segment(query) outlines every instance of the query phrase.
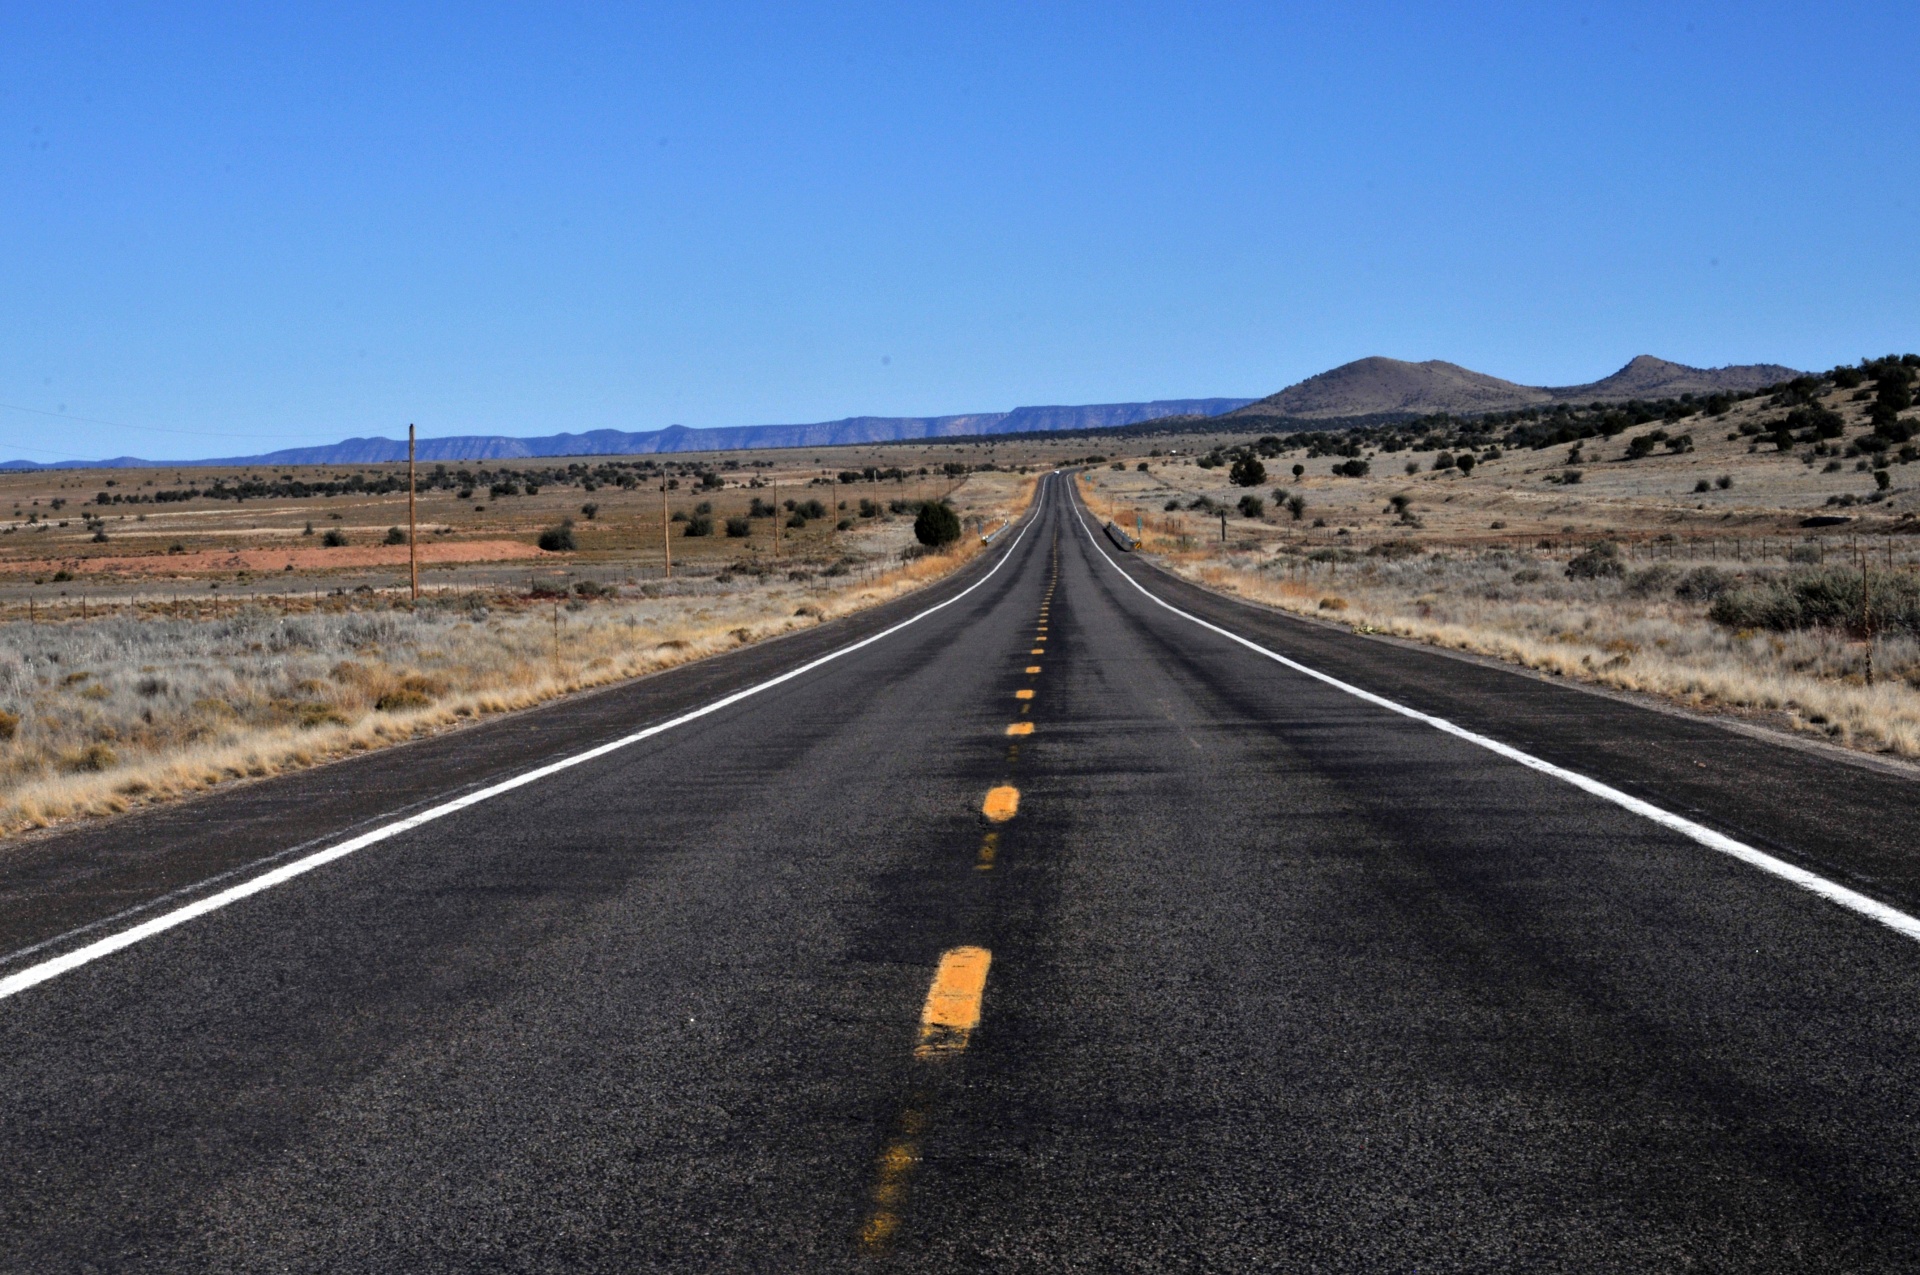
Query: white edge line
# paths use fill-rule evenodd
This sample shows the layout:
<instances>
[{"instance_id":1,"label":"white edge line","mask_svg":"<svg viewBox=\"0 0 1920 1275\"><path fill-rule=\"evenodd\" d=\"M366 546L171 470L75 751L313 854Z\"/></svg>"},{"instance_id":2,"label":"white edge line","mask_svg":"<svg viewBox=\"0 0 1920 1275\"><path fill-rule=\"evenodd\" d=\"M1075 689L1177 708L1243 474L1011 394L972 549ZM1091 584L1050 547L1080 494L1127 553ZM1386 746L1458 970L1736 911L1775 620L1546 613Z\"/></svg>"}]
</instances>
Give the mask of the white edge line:
<instances>
[{"instance_id":1,"label":"white edge line","mask_svg":"<svg viewBox=\"0 0 1920 1275\"><path fill-rule=\"evenodd\" d=\"M1910 939L1920 941L1920 919L1870 897L1612 787L1440 718L1401 704L1328 675L1191 614L1155 596L1114 562L1101 548L1083 518L1074 518L1094 549L1120 577L1162 608L1282 665L1350 695L1486 749L1506 759L1562 781L1700 843L1811 892L1888 927Z\"/></svg>"},{"instance_id":2,"label":"white edge line","mask_svg":"<svg viewBox=\"0 0 1920 1275\"><path fill-rule=\"evenodd\" d=\"M884 639L953 604L988 582L1009 561L1031 524L1021 530L989 571L962 591L878 633L835 650L791 670L665 721L384 825L256 876L236 885L0 979L0 1001L241 900L263 892L375 844L721 710ZM1036 491L1035 509L1041 496Z\"/></svg>"}]
</instances>

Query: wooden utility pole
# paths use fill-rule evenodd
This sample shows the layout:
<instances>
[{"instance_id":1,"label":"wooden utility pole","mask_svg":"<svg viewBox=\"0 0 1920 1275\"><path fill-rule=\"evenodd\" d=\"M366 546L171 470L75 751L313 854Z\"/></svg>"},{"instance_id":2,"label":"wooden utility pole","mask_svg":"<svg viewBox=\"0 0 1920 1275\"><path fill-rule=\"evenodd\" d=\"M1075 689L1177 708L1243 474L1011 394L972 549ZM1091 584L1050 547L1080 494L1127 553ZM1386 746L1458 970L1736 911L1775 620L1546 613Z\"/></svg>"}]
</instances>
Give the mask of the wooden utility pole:
<instances>
[{"instance_id":1,"label":"wooden utility pole","mask_svg":"<svg viewBox=\"0 0 1920 1275\"><path fill-rule=\"evenodd\" d=\"M417 603L419 588L417 542L416 494L417 490L415 465L416 437L415 425L410 422L408 446L408 529L411 599Z\"/></svg>"},{"instance_id":2,"label":"wooden utility pole","mask_svg":"<svg viewBox=\"0 0 1920 1275\"><path fill-rule=\"evenodd\" d=\"M1865 681L1868 688L1874 685L1873 659L1874 635L1872 625L1870 602L1869 550L1862 548L1859 557L1862 580L1862 594L1861 625L1865 642Z\"/></svg>"},{"instance_id":3,"label":"wooden utility pole","mask_svg":"<svg viewBox=\"0 0 1920 1275\"><path fill-rule=\"evenodd\" d=\"M670 540L670 518L667 479L663 468L661 480L663 555L665 578L671 579L672 571Z\"/></svg>"},{"instance_id":4,"label":"wooden utility pole","mask_svg":"<svg viewBox=\"0 0 1920 1275\"><path fill-rule=\"evenodd\" d=\"M777 561L780 555L780 531L781 515L778 485L776 481L772 486L773 494L773 557Z\"/></svg>"}]
</instances>

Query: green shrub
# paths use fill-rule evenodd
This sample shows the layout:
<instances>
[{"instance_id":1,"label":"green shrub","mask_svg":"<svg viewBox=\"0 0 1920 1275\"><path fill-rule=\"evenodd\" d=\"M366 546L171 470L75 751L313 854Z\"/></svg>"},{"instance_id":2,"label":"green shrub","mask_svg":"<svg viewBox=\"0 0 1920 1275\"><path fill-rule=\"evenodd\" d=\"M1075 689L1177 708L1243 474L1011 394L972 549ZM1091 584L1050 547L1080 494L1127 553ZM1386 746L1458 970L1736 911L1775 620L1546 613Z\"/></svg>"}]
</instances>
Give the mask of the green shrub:
<instances>
[{"instance_id":1,"label":"green shrub","mask_svg":"<svg viewBox=\"0 0 1920 1275\"><path fill-rule=\"evenodd\" d=\"M1252 456L1243 456L1233 462L1229 472L1230 481L1236 486L1247 487L1259 486L1266 481L1266 470L1261 461Z\"/></svg>"},{"instance_id":2,"label":"green shrub","mask_svg":"<svg viewBox=\"0 0 1920 1275\"><path fill-rule=\"evenodd\" d=\"M1698 566L1687 572L1676 585L1674 591L1676 596L1684 600L1698 602L1709 602L1719 597L1734 586L1736 578L1712 566Z\"/></svg>"},{"instance_id":3,"label":"green shrub","mask_svg":"<svg viewBox=\"0 0 1920 1275\"><path fill-rule=\"evenodd\" d=\"M1601 541L1570 561L1564 572L1569 579L1584 579L1617 578L1623 574L1624 568L1618 556L1618 546L1611 542Z\"/></svg>"},{"instance_id":4,"label":"green shrub","mask_svg":"<svg viewBox=\"0 0 1920 1275\"><path fill-rule=\"evenodd\" d=\"M324 547L343 547L347 545L348 541L343 531L337 528L330 528L322 537L322 543Z\"/></svg>"},{"instance_id":5,"label":"green shrub","mask_svg":"<svg viewBox=\"0 0 1920 1275\"><path fill-rule=\"evenodd\" d=\"M710 516L703 514L696 514L687 520L682 534L689 537L706 537L712 535L714 525L713 520Z\"/></svg>"},{"instance_id":6,"label":"green shrub","mask_svg":"<svg viewBox=\"0 0 1920 1275\"><path fill-rule=\"evenodd\" d=\"M951 508L940 502L930 501L923 504L915 520L914 529L916 538L923 546L936 547L957 541L961 534L960 520Z\"/></svg>"},{"instance_id":7,"label":"green shrub","mask_svg":"<svg viewBox=\"0 0 1920 1275\"><path fill-rule=\"evenodd\" d=\"M580 511L583 516L588 520L595 520L599 507L597 503L590 502L582 505Z\"/></svg>"},{"instance_id":8,"label":"green shrub","mask_svg":"<svg viewBox=\"0 0 1920 1275\"><path fill-rule=\"evenodd\" d=\"M564 524L542 531L538 539L538 548L548 552L571 552L577 549L577 545L571 525Z\"/></svg>"},{"instance_id":9,"label":"green shrub","mask_svg":"<svg viewBox=\"0 0 1920 1275\"><path fill-rule=\"evenodd\" d=\"M1264 514L1265 503L1262 498L1252 495L1243 495L1238 503L1238 508L1241 515L1247 518L1259 518Z\"/></svg>"},{"instance_id":10,"label":"green shrub","mask_svg":"<svg viewBox=\"0 0 1920 1275\"><path fill-rule=\"evenodd\" d=\"M1796 572L1782 579L1756 581L1725 591L1715 599L1708 613L1711 619L1730 628L1784 631L1818 627L1858 630L1862 613L1862 575L1858 569L1838 567ZM1920 579L1901 573L1869 571L1871 619L1875 631L1920 634Z\"/></svg>"},{"instance_id":11,"label":"green shrub","mask_svg":"<svg viewBox=\"0 0 1920 1275\"><path fill-rule=\"evenodd\" d=\"M746 517L736 516L727 518L725 524L725 531L728 538L747 538L751 533L751 520Z\"/></svg>"},{"instance_id":12,"label":"green shrub","mask_svg":"<svg viewBox=\"0 0 1920 1275\"><path fill-rule=\"evenodd\" d=\"M407 534L402 528L395 526L390 528L386 534L384 543L388 545L404 545L408 543Z\"/></svg>"}]
</instances>

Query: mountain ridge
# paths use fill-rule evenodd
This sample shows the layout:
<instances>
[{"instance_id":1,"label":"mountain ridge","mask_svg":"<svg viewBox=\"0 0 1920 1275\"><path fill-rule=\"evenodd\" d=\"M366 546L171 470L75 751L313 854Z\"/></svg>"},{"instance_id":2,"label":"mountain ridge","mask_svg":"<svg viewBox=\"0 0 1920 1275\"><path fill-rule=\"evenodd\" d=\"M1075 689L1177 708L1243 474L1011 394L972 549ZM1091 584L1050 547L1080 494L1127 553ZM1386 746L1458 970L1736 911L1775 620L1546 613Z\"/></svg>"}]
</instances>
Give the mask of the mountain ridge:
<instances>
[{"instance_id":1,"label":"mountain ridge","mask_svg":"<svg viewBox=\"0 0 1920 1275\"><path fill-rule=\"evenodd\" d=\"M419 439L416 459L429 462L463 462L599 455L636 455L821 446L1111 428L1169 416L1217 417L1251 401L1247 398L1218 397L1072 406L1046 405L1018 407L1010 411L925 417L858 416L808 424L719 427L700 430L677 424L650 431L599 430L525 438L497 435L466 435ZM37 462L18 460L0 462L0 469L227 467L246 465L385 464L406 459L406 440L373 436L348 438L337 443L244 456L175 461L151 461L129 456L96 461Z\"/></svg>"}]
</instances>

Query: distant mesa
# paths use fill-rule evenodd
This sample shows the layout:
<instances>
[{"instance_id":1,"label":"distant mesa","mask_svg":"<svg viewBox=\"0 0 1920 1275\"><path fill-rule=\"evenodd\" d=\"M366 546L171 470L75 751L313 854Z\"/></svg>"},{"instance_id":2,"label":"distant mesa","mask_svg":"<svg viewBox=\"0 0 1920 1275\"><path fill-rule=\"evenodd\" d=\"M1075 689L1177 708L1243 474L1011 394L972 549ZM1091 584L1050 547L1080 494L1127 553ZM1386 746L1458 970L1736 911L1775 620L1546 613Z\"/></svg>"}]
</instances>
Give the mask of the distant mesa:
<instances>
[{"instance_id":1,"label":"distant mesa","mask_svg":"<svg viewBox=\"0 0 1920 1275\"><path fill-rule=\"evenodd\" d=\"M1379 356L1360 359L1306 379L1228 414L1226 419L1255 418L1333 419L1362 416L1441 413L1466 414L1568 403L1615 402L1708 393L1750 391L1791 379L1801 373L1783 365L1759 364L1700 369L1642 354L1605 379L1581 385L1554 387L1527 386L1438 360L1415 363Z\"/></svg>"},{"instance_id":2,"label":"distant mesa","mask_svg":"<svg viewBox=\"0 0 1920 1275\"><path fill-rule=\"evenodd\" d=\"M1578 386L1530 387L1439 360L1415 363L1379 356L1360 359L1298 382L1267 398L1204 398L1077 406L1028 406L1008 411L928 417L852 417L818 423L693 429L680 425L640 432L605 430L534 437L456 436L420 440L417 457L430 463L479 462L538 458L818 447L954 438L1127 429L1128 433L1205 428L1216 418L1228 429L1299 428L1298 422L1441 413L1468 414L1534 407L1752 391L1802 375L1784 365L1760 364L1701 369L1642 354L1603 380ZM0 469L280 465L364 465L405 460L404 440L366 436L319 447L290 449L259 455L164 463L125 456L107 461L0 462Z\"/></svg>"},{"instance_id":3,"label":"distant mesa","mask_svg":"<svg viewBox=\"0 0 1920 1275\"><path fill-rule=\"evenodd\" d=\"M918 418L854 417L820 423L692 429L680 424L643 432L604 430L526 438L503 436L455 436L419 440L417 458L432 463L489 461L570 456L617 455L808 447L1115 428L1164 417L1214 417L1251 402L1245 397L1189 399L1077 406L1029 406L1010 411ZM319 447L289 449L260 455L158 463L133 457L43 464L27 461L0 462L0 469L85 468L145 468L174 466L333 465L388 463L407 459L405 440L366 436Z\"/></svg>"}]
</instances>

